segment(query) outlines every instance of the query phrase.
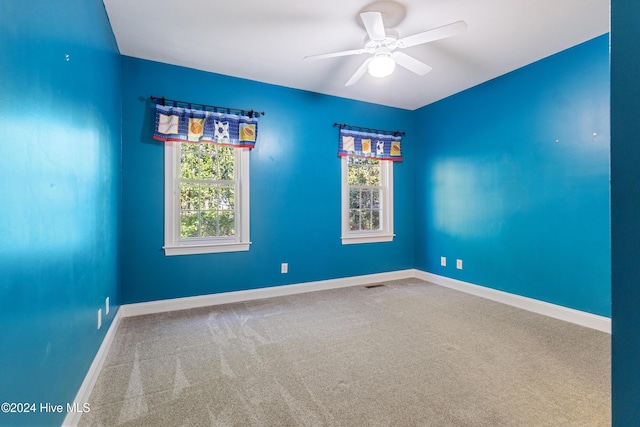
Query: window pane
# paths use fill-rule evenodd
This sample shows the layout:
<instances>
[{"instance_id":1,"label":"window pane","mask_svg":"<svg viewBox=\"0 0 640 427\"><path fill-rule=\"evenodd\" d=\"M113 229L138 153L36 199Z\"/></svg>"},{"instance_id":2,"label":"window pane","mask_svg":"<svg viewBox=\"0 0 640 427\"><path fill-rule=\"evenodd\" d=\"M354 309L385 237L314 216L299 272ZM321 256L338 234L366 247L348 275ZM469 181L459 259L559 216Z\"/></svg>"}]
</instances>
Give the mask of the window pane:
<instances>
[{"instance_id":1,"label":"window pane","mask_svg":"<svg viewBox=\"0 0 640 427\"><path fill-rule=\"evenodd\" d=\"M200 219L201 221L201 237L216 237L218 232L217 215L215 211L205 211L201 213Z\"/></svg>"},{"instance_id":2,"label":"window pane","mask_svg":"<svg viewBox=\"0 0 640 427\"><path fill-rule=\"evenodd\" d=\"M180 196L180 202L181 210L189 211L190 210L196 210L201 209L201 195L200 186L197 184L181 183L180 188L181 195Z\"/></svg>"},{"instance_id":3,"label":"window pane","mask_svg":"<svg viewBox=\"0 0 640 427\"><path fill-rule=\"evenodd\" d=\"M348 157L348 185L366 185L366 179L363 172L363 165L366 161L366 159L355 157Z\"/></svg>"},{"instance_id":4,"label":"window pane","mask_svg":"<svg viewBox=\"0 0 640 427\"><path fill-rule=\"evenodd\" d=\"M380 185L380 166L378 160L370 160L369 164L369 168L367 178L367 185L377 186Z\"/></svg>"},{"instance_id":5,"label":"window pane","mask_svg":"<svg viewBox=\"0 0 640 427\"><path fill-rule=\"evenodd\" d=\"M182 211L180 218L180 238L191 238L198 237L199 233L199 216L198 212L188 211Z\"/></svg>"},{"instance_id":6,"label":"window pane","mask_svg":"<svg viewBox=\"0 0 640 427\"><path fill-rule=\"evenodd\" d=\"M199 178L202 179L211 179L216 180L220 179L218 171L217 160L218 156L217 151L217 146L214 144L206 143L201 145L201 172Z\"/></svg>"},{"instance_id":7,"label":"window pane","mask_svg":"<svg viewBox=\"0 0 640 427\"><path fill-rule=\"evenodd\" d=\"M352 209L359 209L361 201L360 190L356 189L350 189L349 196L349 208Z\"/></svg>"},{"instance_id":8,"label":"window pane","mask_svg":"<svg viewBox=\"0 0 640 427\"><path fill-rule=\"evenodd\" d=\"M373 209L380 209L380 190L374 189L373 191L372 189L372 194L371 205Z\"/></svg>"},{"instance_id":9,"label":"window pane","mask_svg":"<svg viewBox=\"0 0 640 427\"><path fill-rule=\"evenodd\" d=\"M199 209L204 210L212 210L216 208L217 204L217 197L215 191L215 187L208 185L202 185L199 193L200 197L200 202Z\"/></svg>"},{"instance_id":10,"label":"window pane","mask_svg":"<svg viewBox=\"0 0 640 427\"><path fill-rule=\"evenodd\" d=\"M371 211L367 210L361 213L361 229L364 230L371 230L372 228L372 215Z\"/></svg>"},{"instance_id":11,"label":"window pane","mask_svg":"<svg viewBox=\"0 0 640 427\"><path fill-rule=\"evenodd\" d=\"M218 208L224 210L229 210L233 211L235 208L235 187L226 186L218 189Z\"/></svg>"},{"instance_id":12,"label":"window pane","mask_svg":"<svg viewBox=\"0 0 640 427\"><path fill-rule=\"evenodd\" d=\"M361 196L362 197L361 204L361 208L364 209L370 209L371 207L371 203L372 199L371 194L372 190L363 190Z\"/></svg>"},{"instance_id":13,"label":"window pane","mask_svg":"<svg viewBox=\"0 0 640 427\"><path fill-rule=\"evenodd\" d=\"M360 230L360 211L358 210L353 209L349 211L349 222L350 230L352 231L356 231Z\"/></svg>"},{"instance_id":14,"label":"window pane","mask_svg":"<svg viewBox=\"0 0 640 427\"><path fill-rule=\"evenodd\" d=\"M235 149L231 147L217 146L218 154L218 158L219 180L234 180L235 172Z\"/></svg>"},{"instance_id":15,"label":"window pane","mask_svg":"<svg viewBox=\"0 0 640 427\"><path fill-rule=\"evenodd\" d=\"M373 231L374 230L379 230L380 228L380 212L375 210L373 211L372 212L372 222L371 222Z\"/></svg>"},{"instance_id":16,"label":"window pane","mask_svg":"<svg viewBox=\"0 0 640 427\"><path fill-rule=\"evenodd\" d=\"M199 144L184 143L180 143L181 161L180 163L181 179L197 179L199 175Z\"/></svg>"},{"instance_id":17,"label":"window pane","mask_svg":"<svg viewBox=\"0 0 640 427\"><path fill-rule=\"evenodd\" d=\"M235 236L235 212L233 211L224 210L219 212L219 236Z\"/></svg>"}]
</instances>

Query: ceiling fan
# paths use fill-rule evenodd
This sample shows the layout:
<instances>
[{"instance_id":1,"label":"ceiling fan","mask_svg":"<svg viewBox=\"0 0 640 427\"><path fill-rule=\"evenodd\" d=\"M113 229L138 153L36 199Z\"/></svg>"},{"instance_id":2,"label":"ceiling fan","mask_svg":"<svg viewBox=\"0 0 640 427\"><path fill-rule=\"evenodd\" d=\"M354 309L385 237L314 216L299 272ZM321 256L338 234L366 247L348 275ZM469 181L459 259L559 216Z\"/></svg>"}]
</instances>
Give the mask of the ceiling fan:
<instances>
[{"instance_id":1,"label":"ceiling fan","mask_svg":"<svg viewBox=\"0 0 640 427\"><path fill-rule=\"evenodd\" d=\"M381 13L374 11L364 11L360 15L367 33L364 48L324 54L306 56L304 60L313 60L368 53L372 56L365 60L344 86L350 86L356 83L364 74L368 70L373 77L384 77L393 73L396 63L401 66L419 75L424 75L433 69L420 61L400 51L401 49L418 45L453 36L466 31L467 25L464 21L459 21L412 35L401 38L395 30L385 29Z\"/></svg>"}]
</instances>

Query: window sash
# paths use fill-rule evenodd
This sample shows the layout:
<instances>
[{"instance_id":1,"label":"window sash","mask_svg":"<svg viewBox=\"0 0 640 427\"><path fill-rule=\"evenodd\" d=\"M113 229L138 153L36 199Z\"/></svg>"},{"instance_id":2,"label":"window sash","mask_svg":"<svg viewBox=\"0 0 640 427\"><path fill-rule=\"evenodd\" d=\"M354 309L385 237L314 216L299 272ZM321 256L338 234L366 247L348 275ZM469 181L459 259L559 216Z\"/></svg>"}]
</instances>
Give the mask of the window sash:
<instances>
[{"instance_id":1,"label":"window sash","mask_svg":"<svg viewBox=\"0 0 640 427\"><path fill-rule=\"evenodd\" d=\"M191 241L197 239L224 239L231 238L235 239L238 229L238 205L235 201L239 186L237 182L232 182L225 184L210 185L206 182L195 183L194 187L199 190L212 190L215 194L217 190L222 190L229 189L233 190L233 205L229 206L225 209L225 206L220 206L221 198L213 197L212 204L208 203L208 199L201 200L194 206L183 206L182 199L182 190L185 188L183 180L180 184L180 196L178 202L180 206L180 241ZM197 236L185 237L182 228L182 219L188 215L197 215ZM204 218L213 214L214 223L208 226L209 230L215 230L215 234L211 233L204 234L203 230L207 229L207 225ZM224 217L230 215L233 219L230 224L221 223ZM220 233L221 228L230 230L230 233Z\"/></svg>"},{"instance_id":2,"label":"window sash","mask_svg":"<svg viewBox=\"0 0 640 427\"><path fill-rule=\"evenodd\" d=\"M385 196L383 186L350 185L348 190L349 192L349 202L348 206L349 216L349 230L351 233L358 232L365 232L369 233L382 231L384 223L384 205L383 200ZM362 228L363 222L363 213L365 213L365 218L369 213L371 228ZM359 192L359 202L356 207L352 202L352 194L354 190ZM353 228L352 214L357 212L359 217L357 230ZM377 192L377 206L374 202L374 192ZM363 197L367 192L370 196ZM373 220L377 215L377 221ZM374 228L376 221L378 225ZM368 197L368 203L365 201Z\"/></svg>"},{"instance_id":3,"label":"window sash","mask_svg":"<svg viewBox=\"0 0 640 427\"><path fill-rule=\"evenodd\" d=\"M178 185L180 194L178 202L179 204L180 228L182 223L182 219L187 212L196 213L202 215L215 212L218 226L220 225L219 220L221 215L225 212L233 212L233 224L231 228L234 234L229 234L210 236L201 236L201 232L203 225L199 219L198 224L198 236L194 237L184 237L181 228L180 231L180 241L190 241L196 239L220 239L231 238L235 239L236 230L238 229L239 204L236 199L239 194L240 185L238 181L214 181L216 182L201 180L181 180ZM191 184L199 190L212 189L215 195L216 190L233 189L233 209L220 209L219 203L222 199L214 197L212 205L208 205L206 200L199 200L195 206L191 206L191 209L183 207L182 198L182 194L183 184Z\"/></svg>"}]
</instances>

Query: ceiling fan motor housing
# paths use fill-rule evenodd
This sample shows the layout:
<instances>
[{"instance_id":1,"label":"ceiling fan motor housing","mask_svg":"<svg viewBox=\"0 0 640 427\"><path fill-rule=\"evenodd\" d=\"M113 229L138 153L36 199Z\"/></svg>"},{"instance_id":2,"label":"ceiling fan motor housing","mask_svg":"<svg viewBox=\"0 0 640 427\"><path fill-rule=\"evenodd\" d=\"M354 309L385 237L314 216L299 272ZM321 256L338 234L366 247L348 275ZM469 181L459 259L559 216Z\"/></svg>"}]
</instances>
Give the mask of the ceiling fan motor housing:
<instances>
[{"instance_id":1,"label":"ceiling fan motor housing","mask_svg":"<svg viewBox=\"0 0 640 427\"><path fill-rule=\"evenodd\" d=\"M368 36L365 37L365 49L369 50L374 54L381 53L385 51L389 53L396 49L397 46L396 41L398 40L399 36L398 32L394 30L390 29L385 29L385 34L386 36L384 40L373 40Z\"/></svg>"}]
</instances>

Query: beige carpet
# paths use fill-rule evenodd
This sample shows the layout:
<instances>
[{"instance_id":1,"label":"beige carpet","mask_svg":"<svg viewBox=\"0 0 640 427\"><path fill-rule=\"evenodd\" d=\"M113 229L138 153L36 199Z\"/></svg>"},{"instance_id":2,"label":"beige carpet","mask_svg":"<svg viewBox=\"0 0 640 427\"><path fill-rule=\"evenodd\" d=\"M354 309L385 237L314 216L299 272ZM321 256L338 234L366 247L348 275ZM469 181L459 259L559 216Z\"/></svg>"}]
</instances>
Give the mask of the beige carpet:
<instances>
[{"instance_id":1,"label":"beige carpet","mask_svg":"<svg viewBox=\"0 0 640 427\"><path fill-rule=\"evenodd\" d=\"M417 280L402 280L372 288L355 287L123 319L90 400L91 412L82 415L80 426L525 426L610 426L610 335Z\"/></svg>"}]
</instances>

